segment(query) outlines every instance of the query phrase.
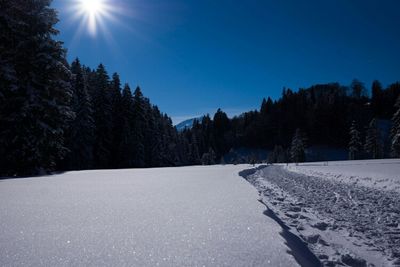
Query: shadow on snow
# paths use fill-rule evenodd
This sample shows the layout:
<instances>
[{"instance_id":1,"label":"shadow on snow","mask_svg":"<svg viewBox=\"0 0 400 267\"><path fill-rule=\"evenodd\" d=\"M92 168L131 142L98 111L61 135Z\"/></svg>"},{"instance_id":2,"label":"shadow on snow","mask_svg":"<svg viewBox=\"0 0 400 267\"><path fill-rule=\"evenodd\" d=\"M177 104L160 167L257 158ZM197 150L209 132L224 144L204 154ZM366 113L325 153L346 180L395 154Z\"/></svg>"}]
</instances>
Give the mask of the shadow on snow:
<instances>
[{"instance_id":1,"label":"shadow on snow","mask_svg":"<svg viewBox=\"0 0 400 267\"><path fill-rule=\"evenodd\" d=\"M262 213L273 220L281 226L282 230L279 234L285 239L285 243L289 249L287 252L292 255L299 265L303 267L317 267L322 266L320 261L311 251L305 242L299 237L291 232L289 227L261 200L259 200L267 209ZM247 176L254 174L256 171L267 167L266 165L261 165L261 166L254 168L241 171L238 174L247 180Z\"/></svg>"}]
</instances>

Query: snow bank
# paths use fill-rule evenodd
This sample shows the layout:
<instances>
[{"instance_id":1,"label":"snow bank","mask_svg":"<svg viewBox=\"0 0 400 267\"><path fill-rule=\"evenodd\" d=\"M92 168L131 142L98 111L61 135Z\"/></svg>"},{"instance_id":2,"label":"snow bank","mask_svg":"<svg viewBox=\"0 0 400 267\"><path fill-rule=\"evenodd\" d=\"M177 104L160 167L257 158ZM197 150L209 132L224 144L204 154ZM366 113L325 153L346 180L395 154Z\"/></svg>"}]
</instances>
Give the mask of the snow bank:
<instances>
[{"instance_id":1,"label":"snow bank","mask_svg":"<svg viewBox=\"0 0 400 267\"><path fill-rule=\"evenodd\" d=\"M249 166L213 166L157 169L93 171L72 172L50 177L0 180L0 266L22 266L26 265L39 266L298 266L293 256L287 253L289 249L285 244L285 240L280 234L282 228L274 221L263 214L265 207L258 200L257 190L239 176L237 172Z\"/></svg>"}]
</instances>

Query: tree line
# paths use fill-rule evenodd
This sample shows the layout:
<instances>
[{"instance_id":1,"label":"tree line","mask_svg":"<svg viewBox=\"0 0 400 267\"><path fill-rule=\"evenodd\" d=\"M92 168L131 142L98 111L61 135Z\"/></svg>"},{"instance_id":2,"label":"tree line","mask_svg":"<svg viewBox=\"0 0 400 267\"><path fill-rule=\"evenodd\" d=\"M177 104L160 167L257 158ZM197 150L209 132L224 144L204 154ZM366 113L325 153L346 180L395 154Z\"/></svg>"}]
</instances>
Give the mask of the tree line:
<instances>
[{"instance_id":1,"label":"tree line","mask_svg":"<svg viewBox=\"0 0 400 267\"><path fill-rule=\"evenodd\" d=\"M212 118L209 114L194 122L193 127L180 132L172 125L172 121L145 97L139 86L132 90L128 84L122 84L117 73L109 75L104 65L100 64L96 69L89 68L76 59L70 65L66 59L66 51L61 42L54 39L58 32L54 27L58 20L56 11L50 7L51 0L6 0L1 2L0 17L0 176L29 175L69 170L173 166L225 163L224 155L239 147L271 149L268 160L272 162L305 161L305 151L308 146L322 144L349 149L350 158L375 158L400 155L400 100L396 101L400 92L400 83L395 83L385 88L377 81L373 83L370 97L364 84L356 80L348 87L336 83L316 85L296 92L285 88L279 100L264 99L259 110L249 111L231 119L219 108ZM379 123L392 120L390 134L384 139Z\"/></svg>"},{"instance_id":2,"label":"tree line","mask_svg":"<svg viewBox=\"0 0 400 267\"><path fill-rule=\"evenodd\" d=\"M306 160L305 152L308 147L322 145L349 150L349 159L361 159L391 157L398 157L400 144L400 83L396 82L384 88L379 81L374 81L369 91L361 81L355 80L348 86L343 86L338 83L320 84L295 92L290 89L284 89L281 98L275 101L270 98L263 99L260 109L243 113L239 116L229 119L226 113L219 109L211 120L209 115L195 122L192 128L184 131L185 138L194 146L198 147L193 157L198 162L202 161L196 156L206 154L212 151L215 155L217 161L224 161L221 157L238 147L261 148L271 151L268 156L268 162L301 162ZM250 157L247 161L261 160ZM385 131L385 127L390 130Z\"/></svg>"}]
</instances>

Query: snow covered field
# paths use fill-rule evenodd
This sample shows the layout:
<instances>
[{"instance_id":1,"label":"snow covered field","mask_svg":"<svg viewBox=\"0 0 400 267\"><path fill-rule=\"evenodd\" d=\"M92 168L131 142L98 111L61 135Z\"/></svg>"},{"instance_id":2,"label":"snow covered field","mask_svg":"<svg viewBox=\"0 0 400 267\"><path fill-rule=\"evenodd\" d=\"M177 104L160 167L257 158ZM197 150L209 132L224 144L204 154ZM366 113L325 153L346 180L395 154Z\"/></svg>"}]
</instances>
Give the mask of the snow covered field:
<instances>
[{"instance_id":1,"label":"snow covered field","mask_svg":"<svg viewBox=\"0 0 400 267\"><path fill-rule=\"evenodd\" d=\"M297 251L292 251L282 233L282 228L273 220L263 214L266 208L258 200L257 190L239 176L238 172L250 166L223 166L128 170L114 170L73 172L47 177L0 180L0 266L185 266L297 266L294 256Z\"/></svg>"},{"instance_id":2,"label":"snow covered field","mask_svg":"<svg viewBox=\"0 0 400 267\"><path fill-rule=\"evenodd\" d=\"M387 159L383 160L367 160L345 161L327 162L307 163L303 163L297 166L294 164L289 164L286 169L294 172L301 173L312 176L317 176L323 178L331 179L352 184L357 184L374 188L377 188L390 191L395 191L400 193L400 159Z\"/></svg>"},{"instance_id":3,"label":"snow covered field","mask_svg":"<svg viewBox=\"0 0 400 267\"><path fill-rule=\"evenodd\" d=\"M251 172L241 174L259 190L261 200L268 208L272 216L276 217L289 227L289 230L306 241L311 249L321 260L324 265L331 266L341 265L354 266L400 266L400 199L399 188L400 160L374 160L368 161L329 162L327 166L323 163L307 163L297 166L293 164L287 165L276 165L259 168Z\"/></svg>"}]
</instances>

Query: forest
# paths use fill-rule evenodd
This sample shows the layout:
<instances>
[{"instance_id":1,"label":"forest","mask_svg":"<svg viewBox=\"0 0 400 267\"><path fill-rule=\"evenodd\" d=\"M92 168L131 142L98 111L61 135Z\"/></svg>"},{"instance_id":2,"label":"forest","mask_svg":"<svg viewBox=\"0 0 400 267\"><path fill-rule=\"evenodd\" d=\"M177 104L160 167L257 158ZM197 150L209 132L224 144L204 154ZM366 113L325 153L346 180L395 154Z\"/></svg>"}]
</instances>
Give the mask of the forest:
<instances>
[{"instance_id":1,"label":"forest","mask_svg":"<svg viewBox=\"0 0 400 267\"><path fill-rule=\"evenodd\" d=\"M207 115L200 121L195 122L192 129L184 130L185 139L190 140L199 147L199 154L207 153L211 146L218 160L233 148L245 147L271 150L275 153L270 153L269 162L278 162L304 161L304 155L297 160L293 159L293 154L303 154L304 150L313 145L323 145L338 148L349 149L349 159L378 158L396 156L398 152L396 138L400 103L397 99L400 94L400 83L393 83L384 89L379 81L374 81L369 91L362 82L355 80L348 86L343 86L338 83L320 84L294 92L290 89L283 89L281 98L274 101L270 98L263 100L259 110L250 111L231 119L219 109L212 119ZM248 159L258 161L261 159Z\"/></svg>"},{"instance_id":2,"label":"forest","mask_svg":"<svg viewBox=\"0 0 400 267\"><path fill-rule=\"evenodd\" d=\"M50 1L42 0L33 2L16 1L1 8L0 19L0 176L25 176L72 170L158 167L239 162L226 162L223 155L237 148L263 149L271 151L267 158L247 158L246 162L300 162L306 160L305 150L312 145L324 145L349 149L349 159L395 157L400 156L400 83L396 82L384 88L379 81L374 81L370 89L356 79L348 87L336 83L320 84L296 91L285 87L279 100L263 99L259 110L250 111L230 119L220 108L213 116L207 115L195 122L192 128L179 131L173 126L172 121L144 96L139 86L132 90L129 85L121 82L118 73L109 75L103 63L94 70L77 60L67 63L67 52L62 42L55 40L58 32L54 27L58 20L56 11L50 7ZM386 125L389 131L385 131L382 125Z\"/></svg>"}]
</instances>

